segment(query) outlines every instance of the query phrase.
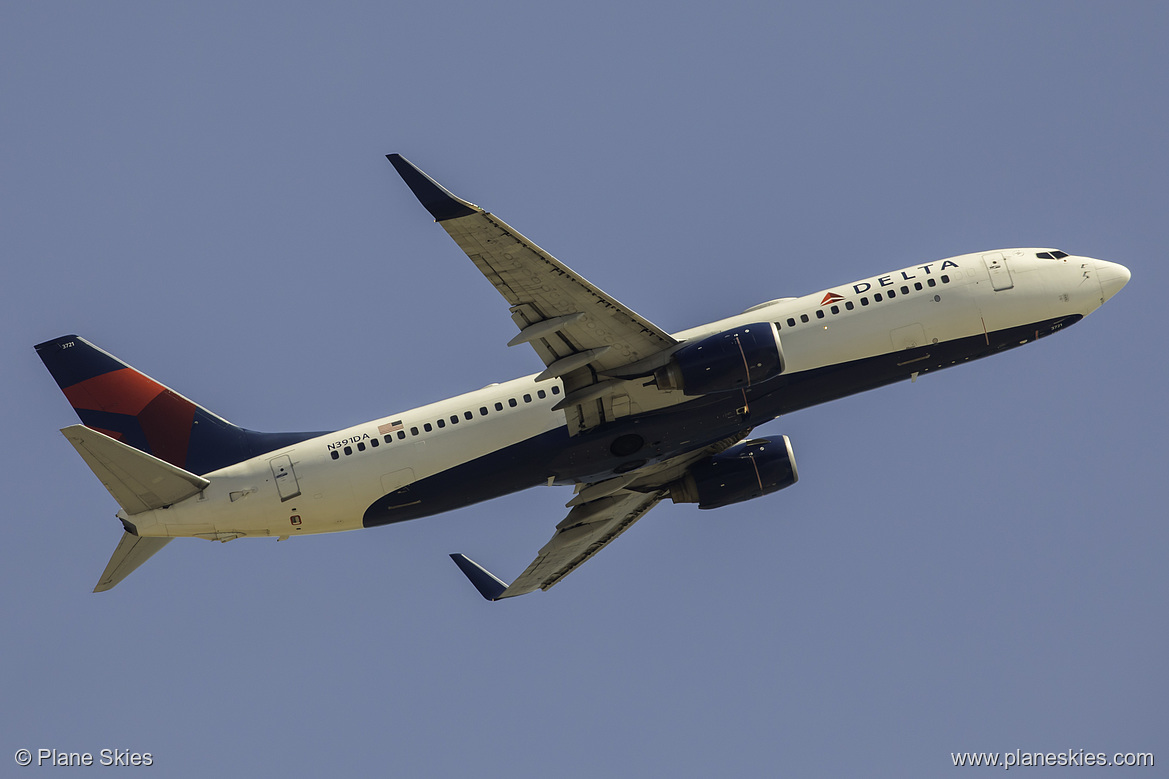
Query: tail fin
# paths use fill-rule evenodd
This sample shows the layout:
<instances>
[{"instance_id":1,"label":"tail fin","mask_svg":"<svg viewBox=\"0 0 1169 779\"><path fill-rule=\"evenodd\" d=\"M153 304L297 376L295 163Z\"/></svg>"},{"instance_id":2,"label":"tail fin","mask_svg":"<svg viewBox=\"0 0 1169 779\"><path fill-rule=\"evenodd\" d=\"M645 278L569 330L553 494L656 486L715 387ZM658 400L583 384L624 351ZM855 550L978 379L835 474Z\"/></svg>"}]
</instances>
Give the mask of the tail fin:
<instances>
[{"instance_id":1,"label":"tail fin","mask_svg":"<svg viewBox=\"0 0 1169 779\"><path fill-rule=\"evenodd\" d=\"M129 517L153 509L160 508L193 496L210 484L208 480L179 468L82 425L74 425L61 430ZM93 592L111 589L170 541L171 537L139 537L137 527L127 519L121 519L125 531Z\"/></svg>"},{"instance_id":2,"label":"tail fin","mask_svg":"<svg viewBox=\"0 0 1169 779\"><path fill-rule=\"evenodd\" d=\"M189 472L203 474L321 434L317 433L259 433L241 428L212 413L76 335L67 335L35 346L36 351L84 424L114 439Z\"/></svg>"}]
</instances>

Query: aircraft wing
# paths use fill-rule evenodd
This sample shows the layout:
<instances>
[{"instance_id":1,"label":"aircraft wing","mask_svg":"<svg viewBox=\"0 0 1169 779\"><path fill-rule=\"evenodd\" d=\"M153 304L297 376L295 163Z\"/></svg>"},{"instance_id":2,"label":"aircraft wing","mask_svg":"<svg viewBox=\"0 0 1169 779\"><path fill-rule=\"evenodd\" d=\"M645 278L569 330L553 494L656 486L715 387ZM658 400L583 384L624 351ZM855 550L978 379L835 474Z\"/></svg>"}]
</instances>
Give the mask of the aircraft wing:
<instances>
[{"instance_id":1,"label":"aircraft wing","mask_svg":"<svg viewBox=\"0 0 1169 779\"><path fill-rule=\"evenodd\" d=\"M572 434L597 426L614 415L606 406L607 397L618 381L601 374L637 363L645 374L657 366L654 357L664 364L667 350L679 343L666 332L587 281L501 220L473 204L456 197L401 156L392 154L386 156L419 200L510 304L512 317L521 332L507 344L530 343L546 366L539 379L561 378L567 395L557 406L565 410Z\"/></svg>"},{"instance_id":2,"label":"aircraft wing","mask_svg":"<svg viewBox=\"0 0 1169 779\"><path fill-rule=\"evenodd\" d=\"M671 483L681 478L692 464L710 455L723 450L746 437L748 431L706 448L670 459L603 482L578 485L577 495L567 504L572 510L557 526L553 537L539 551L534 561L509 585L463 554L452 554L451 558L486 599L493 601L529 593L537 589L547 590L575 570L631 526L668 495Z\"/></svg>"},{"instance_id":3,"label":"aircraft wing","mask_svg":"<svg viewBox=\"0 0 1169 779\"><path fill-rule=\"evenodd\" d=\"M548 589L589 559L651 509L666 495L665 490L651 493L637 493L603 498L573 508L565 519L560 522L552 539L541 548L535 560L509 586L464 555L456 554L450 555L486 599L495 600L526 594L538 589Z\"/></svg>"}]
</instances>

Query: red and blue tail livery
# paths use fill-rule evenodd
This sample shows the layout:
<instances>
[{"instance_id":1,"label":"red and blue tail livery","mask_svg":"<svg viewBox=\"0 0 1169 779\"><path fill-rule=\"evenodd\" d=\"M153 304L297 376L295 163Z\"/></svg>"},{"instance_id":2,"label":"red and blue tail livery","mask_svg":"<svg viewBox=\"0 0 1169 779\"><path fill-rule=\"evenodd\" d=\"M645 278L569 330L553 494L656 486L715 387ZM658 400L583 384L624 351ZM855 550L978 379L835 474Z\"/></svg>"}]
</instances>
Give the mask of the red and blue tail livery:
<instances>
[{"instance_id":1,"label":"red and blue tail livery","mask_svg":"<svg viewBox=\"0 0 1169 779\"><path fill-rule=\"evenodd\" d=\"M67 335L36 345L35 349L82 422L88 427L113 439L187 471L202 474L245 460L258 454L315 436L320 433L284 434L265 434L246 430L230 423L76 335Z\"/></svg>"},{"instance_id":2,"label":"red and blue tail livery","mask_svg":"<svg viewBox=\"0 0 1169 779\"><path fill-rule=\"evenodd\" d=\"M676 333L668 332L591 283L493 214L455 196L398 154L388 160L428 212L505 300L518 332L506 345L529 344L540 364L536 373L327 433L258 433L236 426L74 334L38 344L35 348L82 422L61 430L117 502L123 535L94 590L109 590L175 537L225 541L243 538L286 538L378 526L424 517L537 485L572 487L566 514L530 565L509 583L461 553L451 557L484 598L497 600L553 587L664 500L712 509L769 495L799 481L792 443L784 434L760 436L756 428L812 406L1000 353L1055 334L1096 311L1130 281L1123 265L1043 247L990 250L929 262L901 262L908 267L795 297L778 297L728 317Z\"/></svg>"}]
</instances>

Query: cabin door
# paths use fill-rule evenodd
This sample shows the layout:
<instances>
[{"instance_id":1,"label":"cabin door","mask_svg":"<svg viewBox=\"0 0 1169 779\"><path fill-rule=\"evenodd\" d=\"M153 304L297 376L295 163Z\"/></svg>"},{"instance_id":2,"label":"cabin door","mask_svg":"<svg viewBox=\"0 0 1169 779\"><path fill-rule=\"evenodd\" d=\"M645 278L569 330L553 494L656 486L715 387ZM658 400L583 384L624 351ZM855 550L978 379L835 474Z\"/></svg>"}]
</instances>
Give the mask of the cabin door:
<instances>
[{"instance_id":1,"label":"cabin door","mask_svg":"<svg viewBox=\"0 0 1169 779\"><path fill-rule=\"evenodd\" d=\"M288 455L282 455L269 461L279 495L282 502L299 496L301 492L293 468L292 461Z\"/></svg>"},{"instance_id":2,"label":"cabin door","mask_svg":"<svg viewBox=\"0 0 1169 779\"><path fill-rule=\"evenodd\" d=\"M1006 257L1001 253L982 254L982 258L988 270L994 291L1001 291L1013 288L1013 281L1006 263Z\"/></svg>"}]
</instances>

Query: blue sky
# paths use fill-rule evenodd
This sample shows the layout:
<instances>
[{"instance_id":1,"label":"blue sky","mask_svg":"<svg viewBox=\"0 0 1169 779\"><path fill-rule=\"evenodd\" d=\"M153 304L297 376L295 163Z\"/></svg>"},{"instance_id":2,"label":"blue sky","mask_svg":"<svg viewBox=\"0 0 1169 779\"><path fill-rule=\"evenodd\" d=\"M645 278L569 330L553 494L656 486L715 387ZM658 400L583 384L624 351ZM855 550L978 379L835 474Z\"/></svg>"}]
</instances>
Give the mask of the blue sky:
<instances>
[{"instance_id":1,"label":"blue sky","mask_svg":"<svg viewBox=\"0 0 1169 779\"><path fill-rule=\"evenodd\" d=\"M526 776L931 775L949 770L951 751L1148 751L1169 762L1165 611L1169 541L1164 508L1166 345L1157 317L1165 284L1167 10L1153 3L1082 3L554 4L503 2L431 4L7 4L0 30L0 229L2 233L3 473L7 526L0 567L6 628L0 636L0 761L20 748L147 750L166 776L250 773ZM90 592L120 534L113 501L57 431L76 419L30 347L75 331L228 419L255 430L335 429L540 369L534 352L503 346L515 332L504 303L410 195L383 156L399 151L459 195L494 212L608 292L669 331L918 262L1000 247L1046 245L1126 264L1134 280L1099 312L1057 337L978 363L800 412L761 429L792 437L802 480L784 493L713 512L664 505L555 589L497 605L482 602L445 555L462 550L509 579L523 569L563 515L566 489L538 489L402 526L291 541L175 542L111 593Z\"/></svg>"}]
</instances>

